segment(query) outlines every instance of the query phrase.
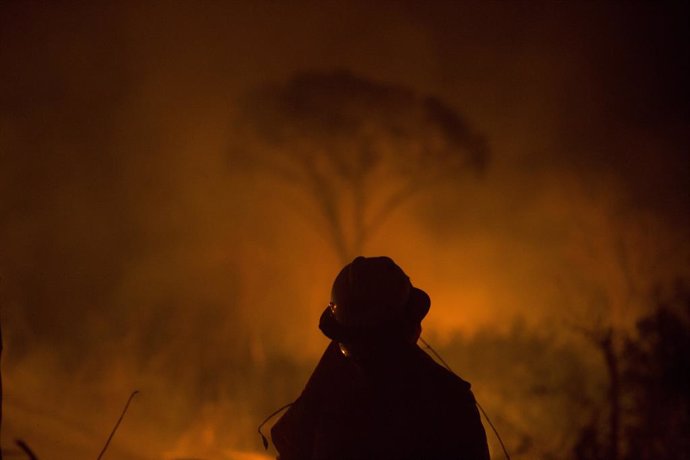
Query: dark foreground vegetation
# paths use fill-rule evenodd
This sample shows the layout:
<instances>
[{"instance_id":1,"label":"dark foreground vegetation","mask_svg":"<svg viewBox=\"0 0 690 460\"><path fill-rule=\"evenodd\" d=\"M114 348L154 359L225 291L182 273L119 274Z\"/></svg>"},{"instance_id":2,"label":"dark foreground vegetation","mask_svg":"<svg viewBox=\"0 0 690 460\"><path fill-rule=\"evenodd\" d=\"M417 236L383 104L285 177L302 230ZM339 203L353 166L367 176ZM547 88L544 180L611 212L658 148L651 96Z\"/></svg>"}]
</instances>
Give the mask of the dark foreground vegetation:
<instances>
[{"instance_id":1,"label":"dark foreground vegetation","mask_svg":"<svg viewBox=\"0 0 690 460\"><path fill-rule=\"evenodd\" d=\"M628 460L690 459L690 290L687 284L679 284L671 295L657 296L652 310L639 320L634 331L627 333L620 349L615 356L617 382L610 382L610 356L591 347L591 342L565 339L556 331L543 328L539 331L520 323L515 323L508 333L489 331L480 332L469 338L458 335L437 350L452 366L472 382L476 396L492 418L514 459ZM199 379L195 383L199 407L219 398L221 392L231 401L243 401L246 413L239 424L232 414L218 421L220 429L244 431L242 449L259 451L261 442L253 437L254 425L274 409L291 400L299 392L302 383L311 370L311 365L286 354L268 353L259 366L248 351L245 359L237 359L230 375L242 375L242 383L221 389L221 381ZM14 446L3 446L4 458L51 459L50 452L33 453L30 440L18 440ZM499 443L485 422L494 458L501 458ZM185 416L188 421L195 420L195 408L189 408ZM104 448L100 455L108 458Z\"/></svg>"}]
</instances>

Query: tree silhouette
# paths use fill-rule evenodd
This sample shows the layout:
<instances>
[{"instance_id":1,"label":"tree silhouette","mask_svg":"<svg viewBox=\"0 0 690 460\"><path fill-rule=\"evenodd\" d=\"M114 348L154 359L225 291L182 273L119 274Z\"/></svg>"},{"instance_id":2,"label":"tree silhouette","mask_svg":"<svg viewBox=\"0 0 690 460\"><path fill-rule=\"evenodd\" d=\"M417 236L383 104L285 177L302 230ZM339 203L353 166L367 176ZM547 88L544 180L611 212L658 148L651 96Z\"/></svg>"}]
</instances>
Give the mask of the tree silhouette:
<instances>
[{"instance_id":1,"label":"tree silhouette","mask_svg":"<svg viewBox=\"0 0 690 460\"><path fill-rule=\"evenodd\" d=\"M463 170L482 171L487 161L487 147L484 138L473 131L461 116L437 98L423 97L408 89L368 80L343 71L330 73L305 73L297 75L285 84L261 88L242 99L241 114L251 140L244 145L250 145L250 152L242 151L244 163L301 189L315 206L321 225L340 259L345 262L361 251L372 235L392 213L417 193L441 181L458 178Z\"/></svg>"},{"instance_id":2,"label":"tree silhouette","mask_svg":"<svg viewBox=\"0 0 690 460\"><path fill-rule=\"evenodd\" d=\"M654 215L641 211L621 196L617 196L609 189L601 189L590 183L586 192L581 197L570 200L571 207L577 215L572 227L577 256L569 261L580 269L571 273L568 282L576 291L566 295L573 303L570 309L566 309L571 327L589 342L601 359L606 378L606 393L603 401L606 406L586 430L576 449L578 458L589 459L619 460L624 458L625 392L622 370L625 343L635 331L635 320L654 310L653 293L659 286L665 286L675 278L687 275L688 267L686 261L690 250L684 238Z\"/></svg>"},{"instance_id":3,"label":"tree silhouette","mask_svg":"<svg viewBox=\"0 0 690 460\"><path fill-rule=\"evenodd\" d=\"M658 299L656 310L638 322L636 340L628 340L623 353L622 371L630 416L623 432L628 446L626 460L643 460L690 459L690 285L681 281L669 299Z\"/></svg>"},{"instance_id":4,"label":"tree silhouette","mask_svg":"<svg viewBox=\"0 0 690 460\"><path fill-rule=\"evenodd\" d=\"M626 460L653 460L690 459L690 289L687 280L679 280L669 295L654 294L654 309L637 321L635 333L626 337L623 349L617 357L620 371L619 387L621 399L626 404L621 405L619 458ZM607 441L599 436L596 419L581 429L574 453L577 460L607 460L611 454Z\"/></svg>"}]
</instances>

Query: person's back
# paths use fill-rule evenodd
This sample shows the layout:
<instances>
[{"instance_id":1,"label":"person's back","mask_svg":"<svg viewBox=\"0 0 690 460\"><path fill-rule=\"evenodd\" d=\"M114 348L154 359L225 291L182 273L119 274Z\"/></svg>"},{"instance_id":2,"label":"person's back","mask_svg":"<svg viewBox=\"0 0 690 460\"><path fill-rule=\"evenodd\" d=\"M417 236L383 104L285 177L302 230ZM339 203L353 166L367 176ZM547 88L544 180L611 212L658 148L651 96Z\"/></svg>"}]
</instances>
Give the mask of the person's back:
<instances>
[{"instance_id":1,"label":"person's back","mask_svg":"<svg viewBox=\"0 0 690 460\"><path fill-rule=\"evenodd\" d=\"M415 293L404 298L406 305L414 295L418 304L411 321L392 321L393 327L374 321L374 327L367 328L365 324L343 326L345 321L339 321L333 304L322 316L321 328L326 335L334 339L326 350L300 397L272 429L272 436L281 460L358 460L362 459L415 460L455 459L484 460L489 458L485 435L469 384L437 364L415 344L420 330L419 323L428 310L428 296L413 287ZM358 258L340 273L347 272L345 288L351 290L353 269L371 278L371 269L378 270L390 264L405 275L389 258L370 259ZM336 278L333 297L342 299L341 288ZM339 308L348 308L346 298Z\"/></svg>"}]
</instances>

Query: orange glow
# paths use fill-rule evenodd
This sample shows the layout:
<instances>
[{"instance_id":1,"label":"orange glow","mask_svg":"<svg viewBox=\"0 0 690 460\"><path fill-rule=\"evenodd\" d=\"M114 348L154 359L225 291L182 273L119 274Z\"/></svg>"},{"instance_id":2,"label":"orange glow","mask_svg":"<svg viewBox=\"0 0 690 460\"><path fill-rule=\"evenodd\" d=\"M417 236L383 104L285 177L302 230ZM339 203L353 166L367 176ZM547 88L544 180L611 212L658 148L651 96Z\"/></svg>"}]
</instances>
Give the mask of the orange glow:
<instances>
[{"instance_id":1,"label":"orange glow","mask_svg":"<svg viewBox=\"0 0 690 460\"><path fill-rule=\"evenodd\" d=\"M2 313L3 449L12 449L15 438L25 439L41 459L96 458L130 391L139 390L105 458L128 460L173 460L184 458L255 460L274 458L273 450L264 453L255 427L269 413L297 396L328 341L317 329L320 314L330 300L331 283L344 261L329 235L318 193L267 173L264 159L278 170L297 144L328 171L328 116L310 113L325 131L276 146L247 133L251 120L243 101L259 89L286 84L297 75L329 75L341 68L378 96L356 138L338 137L344 169L373 151L382 158L366 184L373 210L383 199L374 193L395 190L431 150L443 153L449 141L421 108L436 104L456 111L468 130L459 136L466 145L485 137L491 155L483 173L473 169L428 184L393 211L364 243L364 255L390 255L433 300L422 333L468 381L519 458L547 458L571 452L584 425L606 410L607 370L593 332L614 330L614 352L636 334L635 325L677 281L690 279L686 97L686 25L676 23L687 16L669 5L448 2L351 2L305 2L113 2L107 5L0 2L0 309ZM383 130L370 119L386 124L381 94L406 101L398 129ZM342 198L344 224L354 226L353 197Z\"/></svg>"}]
</instances>

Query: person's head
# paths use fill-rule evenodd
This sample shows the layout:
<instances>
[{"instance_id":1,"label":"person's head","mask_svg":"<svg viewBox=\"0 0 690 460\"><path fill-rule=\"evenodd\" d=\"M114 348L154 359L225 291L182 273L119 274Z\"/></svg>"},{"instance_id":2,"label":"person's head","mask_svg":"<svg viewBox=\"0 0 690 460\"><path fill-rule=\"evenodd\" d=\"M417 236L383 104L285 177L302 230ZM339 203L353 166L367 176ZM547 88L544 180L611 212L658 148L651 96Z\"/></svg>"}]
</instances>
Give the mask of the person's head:
<instances>
[{"instance_id":1,"label":"person's head","mask_svg":"<svg viewBox=\"0 0 690 460\"><path fill-rule=\"evenodd\" d=\"M421 322L428 312L430 305L429 296L423 291L413 286L408 277L399 266L388 257L372 257L368 258L360 256L344 267L337 276L333 284L330 304L322 314L319 327L326 336L347 346L359 346L389 340L400 340L415 343L421 331Z\"/></svg>"}]
</instances>

